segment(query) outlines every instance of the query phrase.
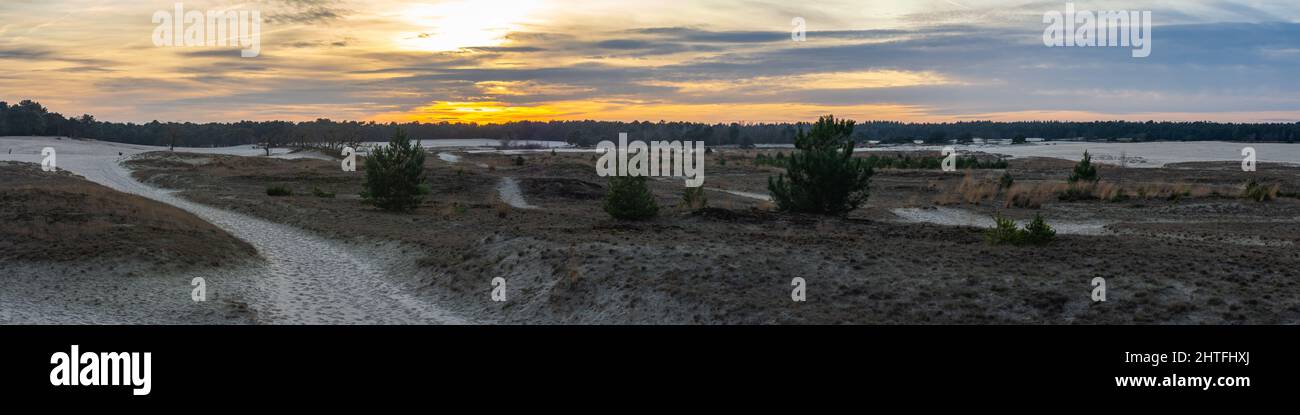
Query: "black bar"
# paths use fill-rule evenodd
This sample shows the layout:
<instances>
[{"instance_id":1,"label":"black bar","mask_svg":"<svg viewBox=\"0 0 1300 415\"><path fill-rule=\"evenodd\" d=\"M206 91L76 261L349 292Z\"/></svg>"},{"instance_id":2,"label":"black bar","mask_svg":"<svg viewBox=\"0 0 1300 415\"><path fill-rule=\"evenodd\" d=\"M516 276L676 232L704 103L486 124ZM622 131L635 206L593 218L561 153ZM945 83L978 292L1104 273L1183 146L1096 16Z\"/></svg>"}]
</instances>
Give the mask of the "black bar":
<instances>
[{"instance_id":1,"label":"black bar","mask_svg":"<svg viewBox=\"0 0 1300 415\"><path fill-rule=\"evenodd\" d=\"M666 388L688 393L712 390L724 385L760 395L844 389L868 390L877 395L921 391L938 396L1023 394L1060 399L1083 396L1229 398L1268 395L1281 396L1296 390L1299 359L1293 345L1300 328L1288 326L1078 326L628 327L513 326L507 327L326 326L210 327L1 326L5 390L20 399L49 402L88 398L125 403L192 401L220 396L225 402L270 400L293 401L324 396L347 399L389 398L419 400L435 389L440 396L492 395L496 393L559 393L653 394ZM131 386L52 386L50 357L76 344L81 352L152 352L151 393L136 397ZM1115 376L1171 376L1250 377L1250 387L1116 387ZM1249 352L1249 363L1125 363L1125 353Z\"/></svg>"}]
</instances>

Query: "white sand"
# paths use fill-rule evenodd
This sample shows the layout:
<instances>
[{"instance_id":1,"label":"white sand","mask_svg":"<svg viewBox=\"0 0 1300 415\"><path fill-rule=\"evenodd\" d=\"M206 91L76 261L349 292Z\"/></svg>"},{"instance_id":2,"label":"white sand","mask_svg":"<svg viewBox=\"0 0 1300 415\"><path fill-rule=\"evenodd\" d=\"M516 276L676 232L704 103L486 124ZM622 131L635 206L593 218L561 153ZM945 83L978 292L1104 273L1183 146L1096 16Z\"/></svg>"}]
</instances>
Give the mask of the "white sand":
<instances>
[{"instance_id":1,"label":"white sand","mask_svg":"<svg viewBox=\"0 0 1300 415\"><path fill-rule=\"evenodd\" d=\"M722 192L742 197L763 201L773 201L770 195L748 192L730 190L718 188L705 188L708 190Z\"/></svg>"},{"instance_id":2,"label":"white sand","mask_svg":"<svg viewBox=\"0 0 1300 415\"><path fill-rule=\"evenodd\" d=\"M936 207L932 208L901 208L891 209L891 212L907 223L927 223L950 226L963 226L985 228L991 228L995 226L995 222L991 216L979 214L964 209L943 207ZM1107 222L1101 221L1048 221L1048 224L1060 234L1093 235L1100 235L1108 232L1106 228ZM1021 226L1027 225L1029 221L1016 221Z\"/></svg>"},{"instance_id":3,"label":"white sand","mask_svg":"<svg viewBox=\"0 0 1300 415\"><path fill-rule=\"evenodd\" d=\"M525 199L516 179L512 177L505 177L500 182L497 188L500 198L506 203L513 207L521 209L536 209L539 207L529 204Z\"/></svg>"}]
</instances>

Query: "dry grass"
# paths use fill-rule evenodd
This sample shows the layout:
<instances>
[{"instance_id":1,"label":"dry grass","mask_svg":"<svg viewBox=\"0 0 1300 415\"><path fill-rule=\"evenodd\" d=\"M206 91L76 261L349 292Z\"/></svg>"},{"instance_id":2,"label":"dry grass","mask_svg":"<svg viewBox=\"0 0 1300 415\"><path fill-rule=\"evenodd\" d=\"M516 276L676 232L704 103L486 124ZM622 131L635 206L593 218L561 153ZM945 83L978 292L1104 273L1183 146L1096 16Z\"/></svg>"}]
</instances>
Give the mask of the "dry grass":
<instances>
[{"instance_id":1,"label":"dry grass","mask_svg":"<svg viewBox=\"0 0 1300 415\"><path fill-rule=\"evenodd\" d=\"M1228 197L1242 193L1240 188L1194 184L1144 183L1131 183L1122 185L1115 183L1103 181L1096 183L1082 183L1070 184L1062 182L1015 183L1005 194L1004 207L1011 207L1035 209L1041 208L1043 204L1069 197L1073 200L1098 200L1104 202L1120 202L1132 200L1174 200L1186 198Z\"/></svg>"},{"instance_id":2,"label":"dry grass","mask_svg":"<svg viewBox=\"0 0 1300 415\"><path fill-rule=\"evenodd\" d=\"M1067 186L1062 183L1017 183L1007 190L1004 207L1011 207L1035 209L1039 209L1044 204L1057 199L1059 193Z\"/></svg>"},{"instance_id":3,"label":"dry grass","mask_svg":"<svg viewBox=\"0 0 1300 415\"><path fill-rule=\"evenodd\" d=\"M999 184L994 181L976 179L972 171L967 171L962 180L955 189L943 192L936 198L935 203L941 205L947 205L964 203L967 204L979 204L986 200L990 200L996 197L999 191Z\"/></svg>"}]
</instances>

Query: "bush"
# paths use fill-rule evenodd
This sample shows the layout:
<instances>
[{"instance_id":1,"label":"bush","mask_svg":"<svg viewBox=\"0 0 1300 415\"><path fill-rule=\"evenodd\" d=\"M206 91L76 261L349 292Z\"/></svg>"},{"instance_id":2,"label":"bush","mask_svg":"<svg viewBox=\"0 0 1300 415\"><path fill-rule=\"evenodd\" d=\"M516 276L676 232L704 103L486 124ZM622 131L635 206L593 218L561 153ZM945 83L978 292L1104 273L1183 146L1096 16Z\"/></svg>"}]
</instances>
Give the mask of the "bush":
<instances>
[{"instance_id":1,"label":"bush","mask_svg":"<svg viewBox=\"0 0 1300 415\"><path fill-rule=\"evenodd\" d=\"M521 166L525 165L526 161L525 160L522 156L518 155L516 156L515 156L513 160L513 164L516 166Z\"/></svg>"},{"instance_id":2,"label":"bush","mask_svg":"<svg viewBox=\"0 0 1300 415\"><path fill-rule=\"evenodd\" d=\"M313 195L317 197L324 198L335 198L335 192L328 192L323 190L318 187L314 187L312 191Z\"/></svg>"},{"instance_id":3,"label":"bush","mask_svg":"<svg viewBox=\"0 0 1300 415\"><path fill-rule=\"evenodd\" d=\"M1014 179L1012 175L1008 172L1004 172L1004 173L999 179L999 188L1004 189L1009 189L1014 183Z\"/></svg>"},{"instance_id":4,"label":"bush","mask_svg":"<svg viewBox=\"0 0 1300 415\"><path fill-rule=\"evenodd\" d=\"M707 197L702 186L696 187L686 187L683 193L682 201L682 205L689 209L696 210L708 207Z\"/></svg>"},{"instance_id":5,"label":"bush","mask_svg":"<svg viewBox=\"0 0 1300 415\"><path fill-rule=\"evenodd\" d=\"M1094 194L1095 186L1091 184L1072 184L1058 194L1058 200L1068 202L1081 201L1096 200L1099 198Z\"/></svg>"},{"instance_id":6,"label":"bush","mask_svg":"<svg viewBox=\"0 0 1300 415\"><path fill-rule=\"evenodd\" d=\"M642 176L627 177L623 176L610 176L609 187L604 203L604 210L614 218L626 220L639 220L652 218L657 215L659 209L653 195L648 188L646 177Z\"/></svg>"},{"instance_id":7,"label":"bush","mask_svg":"<svg viewBox=\"0 0 1300 415\"><path fill-rule=\"evenodd\" d=\"M1278 193L1279 185L1269 186L1251 180L1246 186L1243 197L1262 202L1276 199Z\"/></svg>"},{"instance_id":8,"label":"bush","mask_svg":"<svg viewBox=\"0 0 1300 415\"><path fill-rule=\"evenodd\" d=\"M807 134L801 131L796 138L796 152L786 159L786 173L769 179L768 188L779 210L823 214L844 214L857 208L867 200L869 182L873 172L871 166L862 159L853 157L854 143L850 138L855 122L850 120L836 120L830 115L819 119Z\"/></svg>"},{"instance_id":9,"label":"bush","mask_svg":"<svg viewBox=\"0 0 1300 415\"><path fill-rule=\"evenodd\" d=\"M266 189L266 194L269 196L292 196L292 191L288 187L279 185L271 186Z\"/></svg>"},{"instance_id":10,"label":"bush","mask_svg":"<svg viewBox=\"0 0 1300 415\"><path fill-rule=\"evenodd\" d=\"M985 238L991 244L996 245L1005 244L1020 245L1022 234L1013 220L1003 217L999 214L994 216L995 226L985 232Z\"/></svg>"},{"instance_id":11,"label":"bush","mask_svg":"<svg viewBox=\"0 0 1300 415\"><path fill-rule=\"evenodd\" d=\"M1034 220L1028 225L1025 228L1022 240L1023 243L1031 245L1041 245L1049 243L1055 239L1056 231L1050 225L1046 224L1041 215L1036 214Z\"/></svg>"},{"instance_id":12,"label":"bush","mask_svg":"<svg viewBox=\"0 0 1300 415\"><path fill-rule=\"evenodd\" d=\"M424 195L428 193L428 188L424 184L423 166L425 158L425 152L418 142L413 144L402 129L398 129L386 147L378 147L365 159L365 174L362 197L365 202L386 210L401 211L411 210L419 206Z\"/></svg>"},{"instance_id":13,"label":"bush","mask_svg":"<svg viewBox=\"0 0 1300 415\"><path fill-rule=\"evenodd\" d=\"M1056 236L1056 232L1050 225L1046 224L1042 216L1036 214L1034 220L1022 230L1013 220L1003 217L999 214L994 216L995 226L985 232L985 238L990 244L997 245L1007 244L1012 245L1044 245L1053 241Z\"/></svg>"},{"instance_id":14,"label":"bush","mask_svg":"<svg viewBox=\"0 0 1300 415\"><path fill-rule=\"evenodd\" d=\"M1076 165L1068 180L1070 183L1074 183L1082 181L1087 182L1096 182L1100 179L1097 174L1096 168L1091 162L1090 154L1085 150L1083 157Z\"/></svg>"}]
</instances>

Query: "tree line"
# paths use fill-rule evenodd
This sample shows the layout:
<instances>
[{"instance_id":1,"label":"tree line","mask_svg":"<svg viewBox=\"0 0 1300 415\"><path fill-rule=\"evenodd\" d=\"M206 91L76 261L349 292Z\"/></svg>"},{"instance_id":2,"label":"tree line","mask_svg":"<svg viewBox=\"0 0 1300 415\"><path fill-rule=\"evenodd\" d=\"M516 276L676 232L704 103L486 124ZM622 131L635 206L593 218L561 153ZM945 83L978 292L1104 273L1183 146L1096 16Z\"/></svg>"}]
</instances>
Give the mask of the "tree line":
<instances>
[{"instance_id":1,"label":"tree line","mask_svg":"<svg viewBox=\"0 0 1300 415\"><path fill-rule=\"evenodd\" d=\"M152 122L142 124L101 121L88 114L70 118L49 110L36 102L25 100L13 105L0 101L0 136L62 136L147 145L200 147L269 144L276 146L319 143L384 142L401 129L415 139L485 138L506 140L521 143L528 141L561 141L580 146L593 146L601 140L615 140L618 133L627 132L632 139L704 141L708 145L736 145L744 147L761 144L793 144L797 135L811 131L811 123L719 123L573 120L569 121L521 121L498 124L452 123L383 123L321 119L303 122L277 121L244 121L224 123ZM1203 141L1207 140L1293 142L1300 140L1300 123L1135 122L1123 121L1068 122L1062 121L911 123L892 121L866 121L855 125L849 137L858 142L879 141L886 143L971 141L976 138L993 139L1041 138L1051 140L1066 139L1156 141Z\"/></svg>"}]
</instances>

